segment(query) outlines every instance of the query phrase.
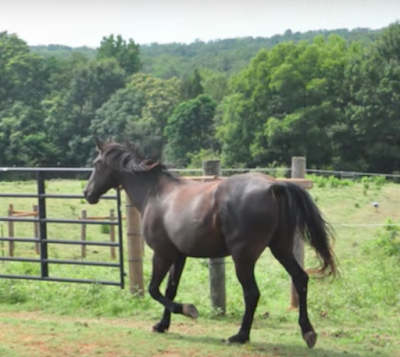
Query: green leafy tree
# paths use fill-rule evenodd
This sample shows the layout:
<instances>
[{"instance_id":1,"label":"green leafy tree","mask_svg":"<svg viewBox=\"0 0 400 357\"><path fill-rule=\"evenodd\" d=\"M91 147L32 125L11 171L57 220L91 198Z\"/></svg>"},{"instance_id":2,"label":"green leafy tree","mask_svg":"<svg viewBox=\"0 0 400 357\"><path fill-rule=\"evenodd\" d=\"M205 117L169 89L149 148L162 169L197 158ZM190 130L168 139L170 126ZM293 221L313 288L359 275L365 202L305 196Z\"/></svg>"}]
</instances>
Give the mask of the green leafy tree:
<instances>
[{"instance_id":1,"label":"green leafy tree","mask_svg":"<svg viewBox=\"0 0 400 357\"><path fill-rule=\"evenodd\" d=\"M96 110L106 103L114 92L123 87L125 83L125 74L116 61L112 59L96 61L79 64L73 71L68 88L60 93L55 93L52 98L48 99L43 103L47 112L46 125L52 137L60 155L60 161L62 165L75 166L81 166L85 165L90 152L92 148L92 142L88 139L90 126L95 116Z\"/></svg>"},{"instance_id":2,"label":"green leafy tree","mask_svg":"<svg viewBox=\"0 0 400 357\"><path fill-rule=\"evenodd\" d=\"M341 146L340 151L347 160L344 164L348 166L352 165L367 170L372 170L378 172L391 172L397 170L400 165L400 127L399 123L400 113L400 58L399 54L400 44L400 23L394 23L382 32L381 36L372 48L372 51L368 52L358 61L352 65L352 69L348 74L348 82L352 83L350 90L350 99L345 112L346 121L342 133L350 137L357 147L353 155L349 156L346 147L345 136L337 138Z\"/></svg>"},{"instance_id":3,"label":"green leafy tree","mask_svg":"<svg viewBox=\"0 0 400 357\"><path fill-rule=\"evenodd\" d=\"M229 76L224 73L206 70L203 70L201 75L202 79L201 84L203 88L205 94L209 95L212 98L219 103L223 100L223 98L229 94Z\"/></svg>"},{"instance_id":4,"label":"green leafy tree","mask_svg":"<svg viewBox=\"0 0 400 357\"><path fill-rule=\"evenodd\" d=\"M178 105L169 119L164 131L168 144L166 150L166 155L167 159L176 165L183 166L187 165L190 160L190 154L196 153L203 149L211 149L213 144L214 126L213 121L217 103L208 96L203 94L194 99L182 103Z\"/></svg>"},{"instance_id":5,"label":"green leafy tree","mask_svg":"<svg viewBox=\"0 0 400 357\"><path fill-rule=\"evenodd\" d=\"M41 56L31 53L26 43L15 35L3 31L0 35L0 165L8 166L21 165L27 166L36 165L45 165L51 158L53 153L44 126L44 114L40 103L50 91L48 85L50 70L46 60Z\"/></svg>"},{"instance_id":6,"label":"green leafy tree","mask_svg":"<svg viewBox=\"0 0 400 357\"><path fill-rule=\"evenodd\" d=\"M20 102L15 102L12 107L0 113L2 119L0 123L0 150L2 154L0 156L0 166L47 166L52 164L56 159L54 147L43 125L42 118L43 114L41 111L25 105Z\"/></svg>"},{"instance_id":7,"label":"green leafy tree","mask_svg":"<svg viewBox=\"0 0 400 357\"><path fill-rule=\"evenodd\" d=\"M44 58L30 52L29 48L26 43L15 35L3 31L0 35L0 106L6 102L20 101L26 104L38 106L42 97L47 93L47 85L48 73L46 70L46 62Z\"/></svg>"},{"instance_id":8,"label":"green leafy tree","mask_svg":"<svg viewBox=\"0 0 400 357\"><path fill-rule=\"evenodd\" d=\"M116 59L120 67L125 70L127 75L131 75L139 71L140 71L142 64L140 58L140 51L138 43L137 45L131 38L127 41L122 38L121 35L114 37L114 34L107 37L104 36L96 55L97 59L103 59L112 58Z\"/></svg>"},{"instance_id":9,"label":"green leafy tree","mask_svg":"<svg viewBox=\"0 0 400 357\"><path fill-rule=\"evenodd\" d=\"M124 136L126 135L136 142L147 152L157 153L161 152L165 143L165 139L163 133L168 118L172 113L179 101L179 95L180 81L176 78L172 78L168 80L164 80L140 73L137 73L131 77L125 88L119 90L97 111L96 116L91 125L90 132L95 133L103 137L111 137L118 140L124 140Z\"/></svg>"},{"instance_id":10,"label":"green leafy tree","mask_svg":"<svg viewBox=\"0 0 400 357\"><path fill-rule=\"evenodd\" d=\"M184 101L195 98L200 95L203 94L204 90L202 84L202 78L200 74L198 69L195 69L192 75L182 80L181 89L181 100Z\"/></svg>"},{"instance_id":11,"label":"green leafy tree","mask_svg":"<svg viewBox=\"0 0 400 357\"><path fill-rule=\"evenodd\" d=\"M276 162L280 164L286 164L292 155L307 154L309 165L330 165L333 157L332 127L342 115L343 104L340 98L344 91L345 70L348 59L348 47L345 41L337 36L331 36L326 40L322 37L316 37L311 45L304 41L297 44L290 42L280 44L269 51L263 50L251 61L250 65L231 81L231 94L221 105L221 113L217 129L217 136L222 146L222 157L224 165L263 166Z\"/></svg>"}]
</instances>

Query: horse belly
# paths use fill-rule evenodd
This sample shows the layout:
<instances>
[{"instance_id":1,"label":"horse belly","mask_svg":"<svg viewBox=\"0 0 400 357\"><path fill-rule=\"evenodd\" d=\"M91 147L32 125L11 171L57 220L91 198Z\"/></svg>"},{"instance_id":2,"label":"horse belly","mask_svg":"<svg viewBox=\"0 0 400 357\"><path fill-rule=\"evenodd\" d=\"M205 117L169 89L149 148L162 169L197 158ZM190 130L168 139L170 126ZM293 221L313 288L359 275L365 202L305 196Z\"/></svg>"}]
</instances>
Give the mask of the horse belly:
<instances>
[{"instance_id":1,"label":"horse belly","mask_svg":"<svg viewBox=\"0 0 400 357\"><path fill-rule=\"evenodd\" d=\"M228 250L220 228L217 215L211 213L204 217L200 215L196 216L189 215L174 224L168 224L169 228L168 231L170 239L180 252L190 257L223 257L228 255Z\"/></svg>"}]
</instances>

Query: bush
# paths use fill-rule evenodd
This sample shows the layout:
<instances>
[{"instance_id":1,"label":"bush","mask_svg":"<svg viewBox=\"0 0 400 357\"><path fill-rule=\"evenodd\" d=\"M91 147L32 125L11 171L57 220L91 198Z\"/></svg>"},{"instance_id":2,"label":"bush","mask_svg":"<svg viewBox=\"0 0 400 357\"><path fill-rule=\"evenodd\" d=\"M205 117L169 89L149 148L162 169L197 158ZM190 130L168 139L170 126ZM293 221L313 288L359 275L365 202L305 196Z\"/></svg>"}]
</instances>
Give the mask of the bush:
<instances>
[{"instance_id":1,"label":"bush","mask_svg":"<svg viewBox=\"0 0 400 357\"><path fill-rule=\"evenodd\" d=\"M386 182L386 177L383 175L378 175L380 176L375 176L374 178L374 182L377 187L382 187Z\"/></svg>"},{"instance_id":2,"label":"bush","mask_svg":"<svg viewBox=\"0 0 400 357\"><path fill-rule=\"evenodd\" d=\"M351 180L347 179L340 179L334 176L325 177L323 176L311 175L307 175L306 178L312 180L315 186L319 188L323 188L329 186L327 187L333 188L348 187L353 185L355 183Z\"/></svg>"},{"instance_id":3,"label":"bush","mask_svg":"<svg viewBox=\"0 0 400 357\"><path fill-rule=\"evenodd\" d=\"M364 247L364 252L370 253L374 251L378 251L382 253L386 256L395 256L400 258L400 226L395 223L390 217L385 220L385 224L384 228L378 230L375 235L375 239Z\"/></svg>"}]
</instances>

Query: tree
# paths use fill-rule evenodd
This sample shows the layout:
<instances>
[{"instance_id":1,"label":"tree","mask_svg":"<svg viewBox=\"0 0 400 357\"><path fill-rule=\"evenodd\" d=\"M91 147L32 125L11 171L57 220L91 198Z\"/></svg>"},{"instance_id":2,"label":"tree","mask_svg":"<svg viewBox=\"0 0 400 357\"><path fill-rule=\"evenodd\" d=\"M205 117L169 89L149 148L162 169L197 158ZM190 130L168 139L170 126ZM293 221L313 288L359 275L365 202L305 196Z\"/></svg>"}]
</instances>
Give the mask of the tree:
<instances>
[{"instance_id":1,"label":"tree","mask_svg":"<svg viewBox=\"0 0 400 357\"><path fill-rule=\"evenodd\" d=\"M216 107L216 102L206 95L201 95L196 98L182 103L177 106L172 115L168 118L168 122L164 131L168 144L166 150L166 155L167 159L176 165L185 166L190 160L190 154L196 153L203 149L208 149L212 148L214 131L213 121Z\"/></svg>"},{"instance_id":2,"label":"tree","mask_svg":"<svg viewBox=\"0 0 400 357\"><path fill-rule=\"evenodd\" d=\"M35 54L30 53L29 48L26 43L15 35L3 31L0 35L0 108L2 103L16 101L20 101L26 104L33 105L37 107L43 97L47 92L47 84L48 74L46 70L46 62L44 58Z\"/></svg>"},{"instance_id":3,"label":"tree","mask_svg":"<svg viewBox=\"0 0 400 357\"><path fill-rule=\"evenodd\" d=\"M184 101L195 98L201 94L203 94L204 90L202 84L201 85L202 79L202 78L198 70L199 69L195 69L192 75L186 78L182 81L181 90L181 100Z\"/></svg>"},{"instance_id":4,"label":"tree","mask_svg":"<svg viewBox=\"0 0 400 357\"><path fill-rule=\"evenodd\" d=\"M201 75L202 79L201 84L203 88L205 94L209 95L212 98L219 103L225 96L229 94L229 85L228 87L229 76L224 73L206 70L203 70Z\"/></svg>"},{"instance_id":5,"label":"tree","mask_svg":"<svg viewBox=\"0 0 400 357\"><path fill-rule=\"evenodd\" d=\"M44 114L42 109L41 102L49 92L48 80L51 72L44 58L30 52L26 43L15 35L3 31L0 35L0 165L22 165L26 166L46 164L51 159L53 152L44 128Z\"/></svg>"},{"instance_id":6,"label":"tree","mask_svg":"<svg viewBox=\"0 0 400 357\"><path fill-rule=\"evenodd\" d=\"M39 110L35 109L20 102L15 102L11 107L0 112L1 121L0 122L0 166L47 166L56 160L55 151L52 143L44 128L42 119L43 113Z\"/></svg>"},{"instance_id":7,"label":"tree","mask_svg":"<svg viewBox=\"0 0 400 357\"><path fill-rule=\"evenodd\" d=\"M180 81L176 78L172 78L168 80L164 80L140 73L137 73L131 77L125 88L119 90L97 111L96 116L91 125L90 132L95 133L103 137L111 137L117 140L124 140L126 135L136 142L144 151L159 154L162 150L165 143L165 139L163 133L168 117L171 115L179 100L179 93Z\"/></svg>"},{"instance_id":8,"label":"tree","mask_svg":"<svg viewBox=\"0 0 400 357\"><path fill-rule=\"evenodd\" d=\"M120 35L114 37L114 35L110 35L109 37L104 37L97 51L97 59L103 59L112 58L116 59L120 67L125 70L126 75L131 75L139 71L140 71L142 64L140 58L140 54L139 45L135 43L132 39L129 39L127 43Z\"/></svg>"},{"instance_id":9,"label":"tree","mask_svg":"<svg viewBox=\"0 0 400 357\"><path fill-rule=\"evenodd\" d=\"M398 169L400 162L400 63L399 51L400 47L400 23L395 23L382 32L381 36L370 51L353 64L349 72L347 81L352 83L349 90L350 96L345 112L345 122L341 135L337 140L342 157L348 159L343 164L366 170L388 173ZM351 136L351 142L355 144L356 148L350 156L345 135Z\"/></svg>"},{"instance_id":10,"label":"tree","mask_svg":"<svg viewBox=\"0 0 400 357\"><path fill-rule=\"evenodd\" d=\"M52 97L43 103L47 112L46 125L52 137L60 155L62 165L75 166L81 166L85 165L92 148L92 142L88 140L89 132L89 128L95 116L96 110L106 103L114 92L123 87L125 83L125 74L116 61L112 59L96 61L84 63L79 63L77 67L73 70L71 79L65 91L54 93Z\"/></svg>"},{"instance_id":11,"label":"tree","mask_svg":"<svg viewBox=\"0 0 400 357\"><path fill-rule=\"evenodd\" d=\"M289 161L291 155L307 154L308 165L330 165L333 157L332 127L343 114L343 104L341 99L344 92L345 69L348 58L348 48L346 42L338 36L330 36L327 41L322 37L316 37L311 45L303 40L297 44L290 42L280 44L269 51L263 50L251 61L249 66L231 80L231 95L220 104L221 111L217 128L217 137L221 143L223 164L227 166L235 165L252 166L273 164L273 161L283 165Z\"/></svg>"}]
</instances>

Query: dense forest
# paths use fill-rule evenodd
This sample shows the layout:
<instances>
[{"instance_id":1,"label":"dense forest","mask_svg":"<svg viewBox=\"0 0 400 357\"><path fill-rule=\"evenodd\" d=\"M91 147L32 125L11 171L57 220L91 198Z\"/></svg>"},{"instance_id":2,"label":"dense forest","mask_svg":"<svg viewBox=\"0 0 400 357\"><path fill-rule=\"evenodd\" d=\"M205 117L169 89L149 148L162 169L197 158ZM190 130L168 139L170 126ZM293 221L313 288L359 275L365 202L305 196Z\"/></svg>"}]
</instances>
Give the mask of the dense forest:
<instances>
[{"instance_id":1,"label":"dense forest","mask_svg":"<svg viewBox=\"0 0 400 357\"><path fill-rule=\"evenodd\" d=\"M203 158L220 157L224 167L260 167L288 165L292 155L306 155L308 167L345 170L370 170L383 173L400 171L400 25L398 21L381 30L358 29L299 33L290 31L268 38L241 38L204 42L138 45L133 39L125 39L118 35L106 35L97 48L75 48L59 45L29 47L24 40L8 32L0 33L0 166L56 166L79 167L90 165L93 158L93 135L121 140L129 136L151 155L162 155L165 161L177 167L198 167Z\"/></svg>"}]
</instances>

